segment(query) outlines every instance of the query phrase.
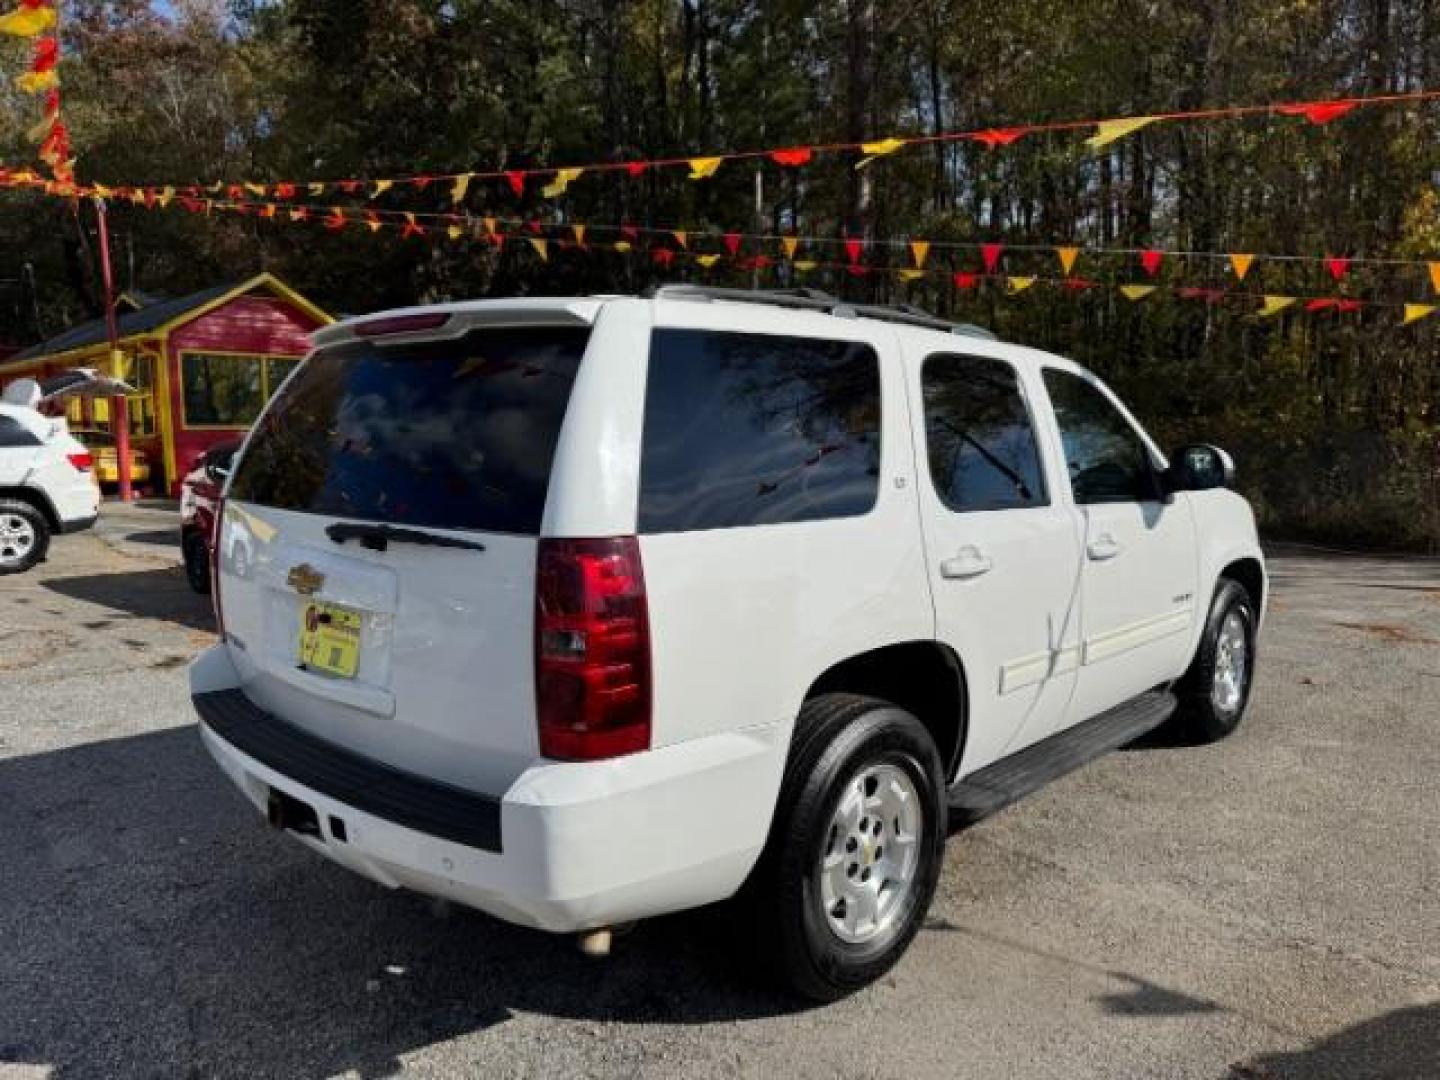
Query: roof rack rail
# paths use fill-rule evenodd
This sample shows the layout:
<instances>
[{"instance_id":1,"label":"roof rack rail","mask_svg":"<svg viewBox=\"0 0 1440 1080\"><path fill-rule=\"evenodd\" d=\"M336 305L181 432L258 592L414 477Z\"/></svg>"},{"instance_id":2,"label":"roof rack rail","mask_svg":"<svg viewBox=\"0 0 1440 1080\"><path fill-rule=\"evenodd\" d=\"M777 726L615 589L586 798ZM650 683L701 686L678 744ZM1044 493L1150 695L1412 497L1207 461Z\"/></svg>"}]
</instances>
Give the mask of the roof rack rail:
<instances>
[{"instance_id":1,"label":"roof rack rail","mask_svg":"<svg viewBox=\"0 0 1440 1080\"><path fill-rule=\"evenodd\" d=\"M910 304L892 305L853 304L820 290L806 287L754 290L687 284L653 286L645 295L655 299L727 300L817 311L843 318L861 317L934 329L961 335L996 340L996 335L984 328L972 324L952 323Z\"/></svg>"}]
</instances>

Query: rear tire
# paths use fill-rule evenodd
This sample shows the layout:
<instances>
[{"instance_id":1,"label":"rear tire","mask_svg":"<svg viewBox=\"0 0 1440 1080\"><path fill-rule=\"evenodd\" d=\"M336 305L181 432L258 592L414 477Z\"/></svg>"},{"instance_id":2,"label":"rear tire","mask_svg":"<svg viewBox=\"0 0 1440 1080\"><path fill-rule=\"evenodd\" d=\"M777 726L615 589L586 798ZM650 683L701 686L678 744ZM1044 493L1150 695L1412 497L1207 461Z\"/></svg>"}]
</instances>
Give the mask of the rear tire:
<instances>
[{"instance_id":1,"label":"rear tire","mask_svg":"<svg viewBox=\"0 0 1440 1080\"><path fill-rule=\"evenodd\" d=\"M191 589L202 595L207 595L211 592L209 554L208 549L202 536L193 532L186 535L181 543L186 577Z\"/></svg>"},{"instance_id":2,"label":"rear tire","mask_svg":"<svg viewBox=\"0 0 1440 1080\"><path fill-rule=\"evenodd\" d=\"M45 558L51 538L51 530L43 514L30 503L16 499L0 499L0 575L17 574L31 569Z\"/></svg>"},{"instance_id":3,"label":"rear tire","mask_svg":"<svg viewBox=\"0 0 1440 1080\"><path fill-rule=\"evenodd\" d=\"M898 961L918 931L929 908L941 869L946 827L942 765L932 737L914 716L884 701L848 694L826 694L806 702L797 721L769 839L760 860L741 894L746 928L761 939L751 954L768 958L781 981L796 993L817 1001L836 1000L880 978Z\"/></svg>"},{"instance_id":4,"label":"rear tire","mask_svg":"<svg viewBox=\"0 0 1440 1080\"><path fill-rule=\"evenodd\" d=\"M1214 742L1232 733L1240 724L1249 701L1254 672L1256 615L1252 600L1244 587L1232 579L1220 578L1195 657L1190 668L1177 687L1180 704L1174 720L1178 728L1194 741L1204 743Z\"/></svg>"}]
</instances>

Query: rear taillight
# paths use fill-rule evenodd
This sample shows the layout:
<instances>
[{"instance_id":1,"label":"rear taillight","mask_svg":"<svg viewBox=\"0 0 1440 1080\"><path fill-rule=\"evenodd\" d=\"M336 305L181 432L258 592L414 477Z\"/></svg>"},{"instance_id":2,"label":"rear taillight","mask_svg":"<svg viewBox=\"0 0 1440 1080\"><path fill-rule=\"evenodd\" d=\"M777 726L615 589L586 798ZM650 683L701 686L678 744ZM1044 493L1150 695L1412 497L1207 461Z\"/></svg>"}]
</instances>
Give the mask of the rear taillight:
<instances>
[{"instance_id":1,"label":"rear taillight","mask_svg":"<svg viewBox=\"0 0 1440 1080\"><path fill-rule=\"evenodd\" d=\"M634 536L602 539L541 539L539 546L536 587L536 699L541 753L548 758L564 760L596 760L649 749L651 734L651 668L647 602L638 541Z\"/></svg>"},{"instance_id":2,"label":"rear taillight","mask_svg":"<svg viewBox=\"0 0 1440 1080\"><path fill-rule=\"evenodd\" d=\"M87 452L85 453L72 453L66 455L71 465L78 471L84 473L88 473L92 471L93 467L93 458L91 454Z\"/></svg>"},{"instance_id":3,"label":"rear taillight","mask_svg":"<svg viewBox=\"0 0 1440 1080\"><path fill-rule=\"evenodd\" d=\"M209 550L208 552L210 588L217 633L223 642L225 635L221 594L220 553L223 534L225 503L223 497L216 501L214 523L208 539Z\"/></svg>"}]
</instances>

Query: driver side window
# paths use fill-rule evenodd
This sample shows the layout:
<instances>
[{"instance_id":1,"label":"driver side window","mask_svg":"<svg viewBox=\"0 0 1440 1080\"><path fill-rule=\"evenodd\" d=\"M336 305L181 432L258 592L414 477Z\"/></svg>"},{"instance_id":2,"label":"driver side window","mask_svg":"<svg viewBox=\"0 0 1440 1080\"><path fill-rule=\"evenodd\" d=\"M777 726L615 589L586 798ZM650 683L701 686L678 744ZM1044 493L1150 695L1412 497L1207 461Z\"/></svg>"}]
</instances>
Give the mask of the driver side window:
<instances>
[{"instance_id":1,"label":"driver side window","mask_svg":"<svg viewBox=\"0 0 1440 1080\"><path fill-rule=\"evenodd\" d=\"M1147 448L1130 423L1100 391L1083 378L1067 372L1046 368L1043 375L1062 439L1065 458L1076 503L1083 505L1103 503L1156 501L1159 497L1153 465Z\"/></svg>"}]
</instances>

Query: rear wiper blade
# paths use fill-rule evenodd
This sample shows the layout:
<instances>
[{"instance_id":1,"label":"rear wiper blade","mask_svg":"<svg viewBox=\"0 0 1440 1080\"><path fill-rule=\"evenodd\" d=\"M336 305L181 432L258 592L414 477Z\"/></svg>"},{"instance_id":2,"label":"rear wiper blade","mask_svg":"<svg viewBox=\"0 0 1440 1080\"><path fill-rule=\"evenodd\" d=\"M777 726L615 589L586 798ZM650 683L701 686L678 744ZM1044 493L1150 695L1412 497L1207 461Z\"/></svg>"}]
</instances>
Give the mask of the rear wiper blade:
<instances>
[{"instance_id":1,"label":"rear wiper blade","mask_svg":"<svg viewBox=\"0 0 1440 1080\"><path fill-rule=\"evenodd\" d=\"M325 528L326 535L335 543L342 544L351 539L359 540L363 547L384 552L392 542L482 551L487 550L482 543L432 533L416 529L380 524L350 523L334 523Z\"/></svg>"}]
</instances>

